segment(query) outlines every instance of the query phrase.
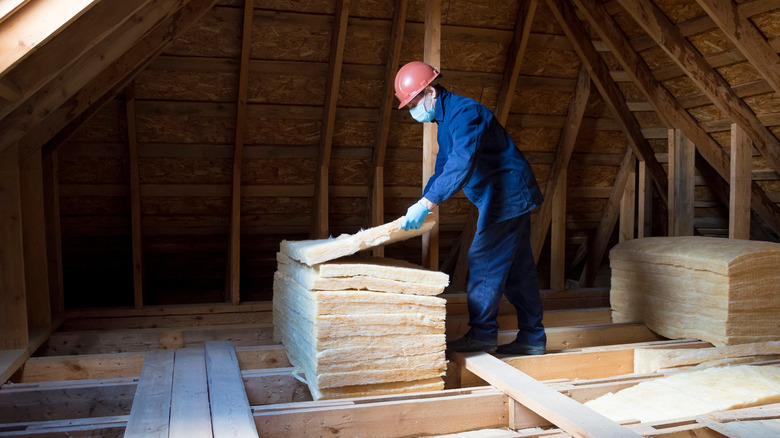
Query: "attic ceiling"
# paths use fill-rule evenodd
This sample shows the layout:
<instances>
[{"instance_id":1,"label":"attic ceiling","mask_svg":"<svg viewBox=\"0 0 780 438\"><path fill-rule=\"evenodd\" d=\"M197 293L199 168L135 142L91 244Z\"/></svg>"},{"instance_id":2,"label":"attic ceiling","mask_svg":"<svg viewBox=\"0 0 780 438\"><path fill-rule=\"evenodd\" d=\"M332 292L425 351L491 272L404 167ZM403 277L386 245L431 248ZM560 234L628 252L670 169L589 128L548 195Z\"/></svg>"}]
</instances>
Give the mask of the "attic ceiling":
<instances>
[{"instance_id":1,"label":"attic ceiling","mask_svg":"<svg viewBox=\"0 0 780 438\"><path fill-rule=\"evenodd\" d=\"M591 285L612 241L622 187L634 179L634 158L643 163L640 172L656 187L651 224L639 224L664 234L669 129L676 129L697 146L696 233L717 236L728 223L731 130L734 123L753 144L751 202L754 239L775 240L780 228L780 98L780 4L775 0L732 1L714 0L429 0L284 0L259 2L232 0L105 0L87 1L27 0L0 21L0 150L16 147L22 160L41 153L56 181L66 287L95 291L107 282L122 284L118 304L158 290L203 288L219 299L241 285L243 297L267 300L279 241L349 233L400 216L421 193L423 128L393 104L391 77L400 64L432 55L425 36L440 31L439 61L446 87L493 108L530 161L545 194L553 194L562 174L566 177L566 276ZM457 280L473 214L466 199L460 195L441 206L437 263ZM535 215L535 254L546 253L553 195ZM387 254L420 262L420 241L387 248ZM145 288L132 284L142 265ZM539 269L551 268L542 255Z\"/></svg>"}]
</instances>

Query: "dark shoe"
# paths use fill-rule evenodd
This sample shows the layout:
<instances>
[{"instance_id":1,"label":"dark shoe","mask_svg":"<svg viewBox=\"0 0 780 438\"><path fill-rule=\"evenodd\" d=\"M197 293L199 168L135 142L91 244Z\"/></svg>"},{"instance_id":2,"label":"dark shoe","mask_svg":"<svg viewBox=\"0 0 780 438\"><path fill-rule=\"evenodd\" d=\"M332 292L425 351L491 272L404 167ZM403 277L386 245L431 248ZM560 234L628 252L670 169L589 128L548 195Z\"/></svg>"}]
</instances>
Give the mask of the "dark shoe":
<instances>
[{"instance_id":1,"label":"dark shoe","mask_svg":"<svg viewBox=\"0 0 780 438\"><path fill-rule=\"evenodd\" d=\"M546 349L545 346L531 346L520 342L516 340L511 343L502 345L497 347L496 353L500 354L519 355L542 355L546 353Z\"/></svg>"},{"instance_id":2,"label":"dark shoe","mask_svg":"<svg viewBox=\"0 0 780 438\"><path fill-rule=\"evenodd\" d=\"M468 352L491 351L496 350L497 345L496 341L488 342L490 341L479 341L466 336L464 336L456 340L447 343L447 350L453 352Z\"/></svg>"}]
</instances>

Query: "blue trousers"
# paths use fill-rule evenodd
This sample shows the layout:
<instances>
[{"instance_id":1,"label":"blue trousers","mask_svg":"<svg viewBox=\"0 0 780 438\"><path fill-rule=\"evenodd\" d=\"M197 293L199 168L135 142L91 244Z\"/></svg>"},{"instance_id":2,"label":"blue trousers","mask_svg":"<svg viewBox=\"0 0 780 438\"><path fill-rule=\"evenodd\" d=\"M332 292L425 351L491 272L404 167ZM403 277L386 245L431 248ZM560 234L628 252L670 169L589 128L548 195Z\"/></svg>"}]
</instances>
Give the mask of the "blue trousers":
<instances>
[{"instance_id":1,"label":"blue trousers","mask_svg":"<svg viewBox=\"0 0 780 438\"><path fill-rule=\"evenodd\" d=\"M498 326L497 317L502 295L506 295L507 299L516 309L518 328L517 340L529 346L546 346L546 336L542 322L543 311L537 277L536 267L530 245L530 213L528 213L477 230L468 254L469 278L467 296L470 329L468 336L475 340L492 342L497 339Z\"/></svg>"}]
</instances>

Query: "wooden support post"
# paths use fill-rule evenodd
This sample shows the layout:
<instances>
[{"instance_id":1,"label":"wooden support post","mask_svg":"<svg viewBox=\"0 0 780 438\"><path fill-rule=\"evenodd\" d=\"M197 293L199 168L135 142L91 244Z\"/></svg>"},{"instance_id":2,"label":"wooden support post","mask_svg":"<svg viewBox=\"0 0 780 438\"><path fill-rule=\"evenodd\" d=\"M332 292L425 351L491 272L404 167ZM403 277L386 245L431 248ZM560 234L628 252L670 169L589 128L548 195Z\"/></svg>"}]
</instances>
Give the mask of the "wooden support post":
<instances>
[{"instance_id":1,"label":"wooden support post","mask_svg":"<svg viewBox=\"0 0 780 438\"><path fill-rule=\"evenodd\" d=\"M559 178L552 201L551 236L550 280L550 289L554 291L561 291L565 290L565 269L566 265L565 261L566 225L566 212L567 170L563 169L558 178Z\"/></svg>"},{"instance_id":2,"label":"wooden support post","mask_svg":"<svg viewBox=\"0 0 780 438\"><path fill-rule=\"evenodd\" d=\"M212 438L212 428L207 381L204 348L188 348L175 351L170 421L170 437L207 438Z\"/></svg>"},{"instance_id":3,"label":"wooden support post","mask_svg":"<svg viewBox=\"0 0 780 438\"><path fill-rule=\"evenodd\" d=\"M213 437L217 438L226 437L245 437L249 438L258 436L257 430L250 405L248 401L235 351L232 343L225 341L211 341L205 343L205 356L212 420Z\"/></svg>"},{"instance_id":4,"label":"wooden support post","mask_svg":"<svg viewBox=\"0 0 780 438\"><path fill-rule=\"evenodd\" d=\"M317 178L315 182L315 206L313 214L314 222L312 235L313 239L327 238L329 234L328 218L329 168L331 157L338 95L341 75L349 12L349 0L337 0L330 50L329 67L326 88L317 170Z\"/></svg>"},{"instance_id":5,"label":"wooden support post","mask_svg":"<svg viewBox=\"0 0 780 438\"><path fill-rule=\"evenodd\" d=\"M146 353L143 367L128 419L125 437L154 437L165 438L169 436L169 421L171 402L174 367L174 350L155 350Z\"/></svg>"},{"instance_id":6,"label":"wooden support post","mask_svg":"<svg viewBox=\"0 0 780 438\"><path fill-rule=\"evenodd\" d=\"M61 315L64 311L64 294L62 268L61 234L59 200L58 163L56 150L43 151L44 204L46 225L47 265L48 281L50 293L51 314L53 318Z\"/></svg>"},{"instance_id":7,"label":"wooden support post","mask_svg":"<svg viewBox=\"0 0 780 438\"><path fill-rule=\"evenodd\" d=\"M0 341L0 350L26 349L28 343L28 328L25 289L25 274L23 241L21 196L18 145L13 145L0 152L0 211L0 276Z\"/></svg>"},{"instance_id":8,"label":"wooden support post","mask_svg":"<svg viewBox=\"0 0 780 438\"><path fill-rule=\"evenodd\" d=\"M426 0L424 46L424 61L436 68L440 68L441 62L441 0ZM435 162L438 151L437 134L437 125L432 123L425 123L423 127L423 168L422 187L424 188L430 178L435 172ZM432 270L437 270L439 253L438 243L439 231L439 210L437 206L433 212L436 222L435 227L422 236L422 256L423 266Z\"/></svg>"},{"instance_id":9,"label":"wooden support post","mask_svg":"<svg viewBox=\"0 0 780 438\"><path fill-rule=\"evenodd\" d=\"M619 242L634 239L635 219L636 195L636 164L634 164L629 172L620 206L619 231Z\"/></svg>"},{"instance_id":10,"label":"wooden support post","mask_svg":"<svg viewBox=\"0 0 780 438\"><path fill-rule=\"evenodd\" d=\"M568 433L576 437L637 437L641 436L627 429L531 377L488 353L473 353L455 354L457 361L466 369L474 373L502 392Z\"/></svg>"},{"instance_id":11,"label":"wooden support post","mask_svg":"<svg viewBox=\"0 0 780 438\"><path fill-rule=\"evenodd\" d=\"M241 206L241 188L244 138L246 128L247 96L254 10L253 5L255 0L245 0L244 6L241 56L240 60L238 92L236 114L236 127L234 139L233 164L233 169L231 191L231 210L228 247L227 285L226 292L228 300L234 305L240 304L240 266Z\"/></svg>"},{"instance_id":12,"label":"wooden support post","mask_svg":"<svg viewBox=\"0 0 780 438\"><path fill-rule=\"evenodd\" d=\"M736 124L731 125L731 154L729 204L729 238L736 239L750 239L751 212L750 207L751 203L752 165L752 145L744 131Z\"/></svg>"},{"instance_id":13,"label":"wooden support post","mask_svg":"<svg viewBox=\"0 0 780 438\"><path fill-rule=\"evenodd\" d=\"M135 308L142 308L144 287L143 274L143 241L141 207L141 198L139 164L137 137L135 103L134 86L132 82L125 90L126 104L126 113L128 134L131 211L131 228L132 248L134 304Z\"/></svg>"},{"instance_id":14,"label":"wooden support post","mask_svg":"<svg viewBox=\"0 0 780 438\"><path fill-rule=\"evenodd\" d=\"M42 162L41 151L22 159L20 163L21 169L20 178L23 230L25 286L26 290L28 327L49 327L52 321L47 263L46 232Z\"/></svg>"},{"instance_id":15,"label":"wooden support post","mask_svg":"<svg viewBox=\"0 0 780 438\"><path fill-rule=\"evenodd\" d=\"M680 130L671 129L668 131L669 139L668 143L669 155L668 174L669 178L668 189L668 232L670 236L693 236L694 200L695 153L695 147Z\"/></svg>"},{"instance_id":16,"label":"wooden support post","mask_svg":"<svg viewBox=\"0 0 780 438\"><path fill-rule=\"evenodd\" d=\"M647 172L646 162L638 161L638 168L637 204L637 238L651 237L652 233L652 209L653 187L652 182Z\"/></svg>"}]
</instances>

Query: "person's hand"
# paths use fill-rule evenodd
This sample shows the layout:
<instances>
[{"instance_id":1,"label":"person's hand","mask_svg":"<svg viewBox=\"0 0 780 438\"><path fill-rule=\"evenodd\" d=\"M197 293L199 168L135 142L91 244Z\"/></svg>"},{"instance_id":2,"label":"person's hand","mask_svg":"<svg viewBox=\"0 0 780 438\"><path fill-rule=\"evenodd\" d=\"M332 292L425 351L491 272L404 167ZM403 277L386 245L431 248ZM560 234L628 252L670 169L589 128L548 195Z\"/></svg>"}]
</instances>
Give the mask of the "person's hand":
<instances>
[{"instance_id":1,"label":"person's hand","mask_svg":"<svg viewBox=\"0 0 780 438\"><path fill-rule=\"evenodd\" d=\"M430 211L421 200L408 208L407 212L402 221L401 226L405 231L420 229Z\"/></svg>"}]
</instances>

